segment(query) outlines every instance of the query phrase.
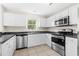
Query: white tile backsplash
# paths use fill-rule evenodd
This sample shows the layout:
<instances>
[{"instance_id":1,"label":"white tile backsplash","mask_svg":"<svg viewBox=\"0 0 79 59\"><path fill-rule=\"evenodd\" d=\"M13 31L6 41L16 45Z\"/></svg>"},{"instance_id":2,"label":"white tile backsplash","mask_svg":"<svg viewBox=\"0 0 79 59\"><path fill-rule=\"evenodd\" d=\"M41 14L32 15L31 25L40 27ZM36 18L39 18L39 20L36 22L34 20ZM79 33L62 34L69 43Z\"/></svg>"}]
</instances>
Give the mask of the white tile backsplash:
<instances>
[{"instance_id":1,"label":"white tile backsplash","mask_svg":"<svg viewBox=\"0 0 79 59\"><path fill-rule=\"evenodd\" d=\"M35 30L29 30L25 27L12 27L8 26L10 27L6 26L8 27L4 27L4 32L17 32L30 31L48 31L48 28L38 28Z\"/></svg>"},{"instance_id":2,"label":"white tile backsplash","mask_svg":"<svg viewBox=\"0 0 79 59\"><path fill-rule=\"evenodd\" d=\"M53 31L56 32L63 29L73 29L73 32L76 33L77 33L77 26L67 26L69 27L66 26L64 27L53 27L49 28L49 31Z\"/></svg>"}]
</instances>

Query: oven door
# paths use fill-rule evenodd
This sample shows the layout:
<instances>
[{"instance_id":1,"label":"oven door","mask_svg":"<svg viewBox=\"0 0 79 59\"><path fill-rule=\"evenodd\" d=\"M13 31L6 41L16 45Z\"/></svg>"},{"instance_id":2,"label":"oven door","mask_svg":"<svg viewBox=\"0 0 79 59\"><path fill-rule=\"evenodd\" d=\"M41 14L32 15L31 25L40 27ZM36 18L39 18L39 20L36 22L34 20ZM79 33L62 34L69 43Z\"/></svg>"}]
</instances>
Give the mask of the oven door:
<instances>
[{"instance_id":1,"label":"oven door","mask_svg":"<svg viewBox=\"0 0 79 59\"><path fill-rule=\"evenodd\" d=\"M52 37L52 42L58 43L58 39L54 37Z\"/></svg>"},{"instance_id":2,"label":"oven door","mask_svg":"<svg viewBox=\"0 0 79 59\"><path fill-rule=\"evenodd\" d=\"M53 50L54 50L58 53L63 56L65 55L64 46L62 46L53 42L52 41L52 45L51 45Z\"/></svg>"},{"instance_id":3,"label":"oven door","mask_svg":"<svg viewBox=\"0 0 79 59\"><path fill-rule=\"evenodd\" d=\"M60 45L65 46L65 40L64 39L52 37L52 42L54 42Z\"/></svg>"}]
</instances>

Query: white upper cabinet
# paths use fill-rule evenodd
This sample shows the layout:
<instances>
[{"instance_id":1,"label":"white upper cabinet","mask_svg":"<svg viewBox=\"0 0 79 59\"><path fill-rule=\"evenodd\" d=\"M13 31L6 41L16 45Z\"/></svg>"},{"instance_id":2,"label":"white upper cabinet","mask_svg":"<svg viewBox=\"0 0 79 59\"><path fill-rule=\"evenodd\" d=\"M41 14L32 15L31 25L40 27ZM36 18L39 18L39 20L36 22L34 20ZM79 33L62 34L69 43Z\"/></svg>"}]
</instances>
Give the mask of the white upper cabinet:
<instances>
[{"instance_id":1,"label":"white upper cabinet","mask_svg":"<svg viewBox=\"0 0 79 59\"><path fill-rule=\"evenodd\" d=\"M46 27L51 27L52 25L51 19L45 19L45 24L44 22L45 26Z\"/></svg>"},{"instance_id":2,"label":"white upper cabinet","mask_svg":"<svg viewBox=\"0 0 79 59\"><path fill-rule=\"evenodd\" d=\"M55 20L59 20L60 18L60 13L56 13L58 14L55 14Z\"/></svg>"},{"instance_id":3,"label":"white upper cabinet","mask_svg":"<svg viewBox=\"0 0 79 59\"><path fill-rule=\"evenodd\" d=\"M68 16L68 11L70 10L66 9L60 12L55 14L56 15L51 16L48 18L48 22L50 26L51 28L51 26L55 26L55 21L67 16Z\"/></svg>"},{"instance_id":4,"label":"white upper cabinet","mask_svg":"<svg viewBox=\"0 0 79 59\"><path fill-rule=\"evenodd\" d=\"M63 10L54 15L54 19L57 20L58 20L64 17L68 16L68 11L70 10L66 9L64 10Z\"/></svg>"},{"instance_id":5,"label":"white upper cabinet","mask_svg":"<svg viewBox=\"0 0 79 59\"><path fill-rule=\"evenodd\" d=\"M70 20L70 24L75 24L79 23L79 6L77 5L75 6L73 6L69 8L69 12Z\"/></svg>"},{"instance_id":6,"label":"white upper cabinet","mask_svg":"<svg viewBox=\"0 0 79 59\"><path fill-rule=\"evenodd\" d=\"M2 12L3 9L1 5L0 6L0 26L2 26L2 18L3 10Z\"/></svg>"},{"instance_id":7,"label":"white upper cabinet","mask_svg":"<svg viewBox=\"0 0 79 59\"><path fill-rule=\"evenodd\" d=\"M50 27L53 26L55 26L55 23L56 15L49 17L48 20L50 23L49 22Z\"/></svg>"},{"instance_id":8,"label":"white upper cabinet","mask_svg":"<svg viewBox=\"0 0 79 59\"><path fill-rule=\"evenodd\" d=\"M3 25L6 26L26 26L26 16L22 14L20 14L5 12L7 13L4 13L3 21Z\"/></svg>"},{"instance_id":9,"label":"white upper cabinet","mask_svg":"<svg viewBox=\"0 0 79 59\"><path fill-rule=\"evenodd\" d=\"M40 27L51 27L52 25L52 19L53 21L52 17L46 18L42 17L41 19L40 17Z\"/></svg>"},{"instance_id":10,"label":"white upper cabinet","mask_svg":"<svg viewBox=\"0 0 79 59\"><path fill-rule=\"evenodd\" d=\"M40 18L40 26L38 27L46 27L46 22L48 21L44 18Z\"/></svg>"},{"instance_id":11,"label":"white upper cabinet","mask_svg":"<svg viewBox=\"0 0 79 59\"><path fill-rule=\"evenodd\" d=\"M3 31L4 30L3 23L3 13L4 9L0 3L0 31Z\"/></svg>"},{"instance_id":12,"label":"white upper cabinet","mask_svg":"<svg viewBox=\"0 0 79 59\"><path fill-rule=\"evenodd\" d=\"M69 10L68 8L59 13L60 14L60 18L62 18L68 16L69 16L69 12L68 14Z\"/></svg>"}]
</instances>

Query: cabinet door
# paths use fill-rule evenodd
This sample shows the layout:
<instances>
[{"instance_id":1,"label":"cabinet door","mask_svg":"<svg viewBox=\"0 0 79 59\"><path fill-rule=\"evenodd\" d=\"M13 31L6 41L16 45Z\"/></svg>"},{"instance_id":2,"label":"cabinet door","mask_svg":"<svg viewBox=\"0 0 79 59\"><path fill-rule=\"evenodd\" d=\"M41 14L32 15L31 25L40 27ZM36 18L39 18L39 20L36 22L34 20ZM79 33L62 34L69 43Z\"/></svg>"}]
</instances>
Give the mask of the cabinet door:
<instances>
[{"instance_id":1,"label":"cabinet door","mask_svg":"<svg viewBox=\"0 0 79 59\"><path fill-rule=\"evenodd\" d=\"M26 26L26 16L21 14L15 14L15 26Z\"/></svg>"},{"instance_id":2,"label":"cabinet door","mask_svg":"<svg viewBox=\"0 0 79 59\"><path fill-rule=\"evenodd\" d=\"M16 36L13 36L10 40L10 55L12 56L16 48Z\"/></svg>"},{"instance_id":3,"label":"cabinet door","mask_svg":"<svg viewBox=\"0 0 79 59\"><path fill-rule=\"evenodd\" d=\"M47 37L43 35L45 34L34 34L32 35L28 35L28 47L37 46L35 45L45 44L45 40L43 40Z\"/></svg>"},{"instance_id":4,"label":"cabinet door","mask_svg":"<svg viewBox=\"0 0 79 59\"><path fill-rule=\"evenodd\" d=\"M13 13L7 13L9 12L5 13L4 12L4 16L3 19L4 17L3 25L6 26L25 26L26 24L26 19L25 15Z\"/></svg>"},{"instance_id":5,"label":"cabinet door","mask_svg":"<svg viewBox=\"0 0 79 59\"><path fill-rule=\"evenodd\" d=\"M52 20L51 23L52 21L52 26L56 26L55 25L56 18L55 20L56 16L54 16L50 19Z\"/></svg>"},{"instance_id":6,"label":"cabinet door","mask_svg":"<svg viewBox=\"0 0 79 59\"><path fill-rule=\"evenodd\" d=\"M77 56L77 39L68 37L66 37L66 48L65 46L66 50L66 56Z\"/></svg>"},{"instance_id":7,"label":"cabinet door","mask_svg":"<svg viewBox=\"0 0 79 59\"><path fill-rule=\"evenodd\" d=\"M10 13L4 13L4 18L3 25L6 26L14 26L15 24L15 18L14 14Z\"/></svg>"},{"instance_id":8,"label":"cabinet door","mask_svg":"<svg viewBox=\"0 0 79 59\"><path fill-rule=\"evenodd\" d=\"M60 18L60 14L58 13L56 14L55 15L55 20L58 20Z\"/></svg>"},{"instance_id":9,"label":"cabinet door","mask_svg":"<svg viewBox=\"0 0 79 59\"><path fill-rule=\"evenodd\" d=\"M52 15L54 16L50 16L47 20L47 24L48 22L49 27L54 26L55 26L56 15Z\"/></svg>"},{"instance_id":10,"label":"cabinet door","mask_svg":"<svg viewBox=\"0 0 79 59\"><path fill-rule=\"evenodd\" d=\"M40 19L40 27L46 27L46 19Z\"/></svg>"},{"instance_id":11,"label":"cabinet door","mask_svg":"<svg viewBox=\"0 0 79 59\"><path fill-rule=\"evenodd\" d=\"M39 39L38 34L36 35L28 35L28 47L30 47L34 46L39 45L40 40Z\"/></svg>"},{"instance_id":12,"label":"cabinet door","mask_svg":"<svg viewBox=\"0 0 79 59\"><path fill-rule=\"evenodd\" d=\"M13 48L15 49L12 50L16 50L16 36L14 36L13 44Z\"/></svg>"},{"instance_id":13,"label":"cabinet door","mask_svg":"<svg viewBox=\"0 0 79 59\"><path fill-rule=\"evenodd\" d=\"M38 40L37 36L38 37L37 35L28 35L28 47L30 47L38 45L39 40Z\"/></svg>"},{"instance_id":14,"label":"cabinet door","mask_svg":"<svg viewBox=\"0 0 79 59\"><path fill-rule=\"evenodd\" d=\"M53 18L52 21L49 17L49 19L46 19L46 27L51 27L52 26L52 22Z\"/></svg>"},{"instance_id":15,"label":"cabinet door","mask_svg":"<svg viewBox=\"0 0 79 59\"><path fill-rule=\"evenodd\" d=\"M9 40L7 41L6 42L2 44L2 56L10 56L10 48L9 44L10 46L10 41Z\"/></svg>"},{"instance_id":16,"label":"cabinet door","mask_svg":"<svg viewBox=\"0 0 79 59\"><path fill-rule=\"evenodd\" d=\"M2 26L3 18L2 20L3 14L3 8L1 4L0 5L0 26Z\"/></svg>"},{"instance_id":17,"label":"cabinet door","mask_svg":"<svg viewBox=\"0 0 79 59\"><path fill-rule=\"evenodd\" d=\"M5 56L12 56L16 48L15 43L16 45L16 40L15 36L9 39L9 40L2 44L2 55Z\"/></svg>"},{"instance_id":18,"label":"cabinet door","mask_svg":"<svg viewBox=\"0 0 79 59\"><path fill-rule=\"evenodd\" d=\"M79 13L79 8L75 6L73 6L69 8L69 12L70 20L70 24L77 24L79 21L79 16L78 11Z\"/></svg>"},{"instance_id":19,"label":"cabinet door","mask_svg":"<svg viewBox=\"0 0 79 59\"><path fill-rule=\"evenodd\" d=\"M45 34L47 35L46 42L49 47L51 47L51 34Z\"/></svg>"}]
</instances>

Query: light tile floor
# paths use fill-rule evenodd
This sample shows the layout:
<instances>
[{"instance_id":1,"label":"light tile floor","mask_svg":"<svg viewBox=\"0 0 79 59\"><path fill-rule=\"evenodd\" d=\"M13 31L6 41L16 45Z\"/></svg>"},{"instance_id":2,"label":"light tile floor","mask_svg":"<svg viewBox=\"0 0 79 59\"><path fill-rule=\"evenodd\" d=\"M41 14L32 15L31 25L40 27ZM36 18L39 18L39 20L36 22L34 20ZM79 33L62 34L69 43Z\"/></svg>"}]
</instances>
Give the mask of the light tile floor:
<instances>
[{"instance_id":1,"label":"light tile floor","mask_svg":"<svg viewBox=\"0 0 79 59\"><path fill-rule=\"evenodd\" d=\"M46 45L44 44L45 45L34 46L36 47L29 48L18 50L15 51L14 56L62 56L50 48Z\"/></svg>"}]
</instances>

